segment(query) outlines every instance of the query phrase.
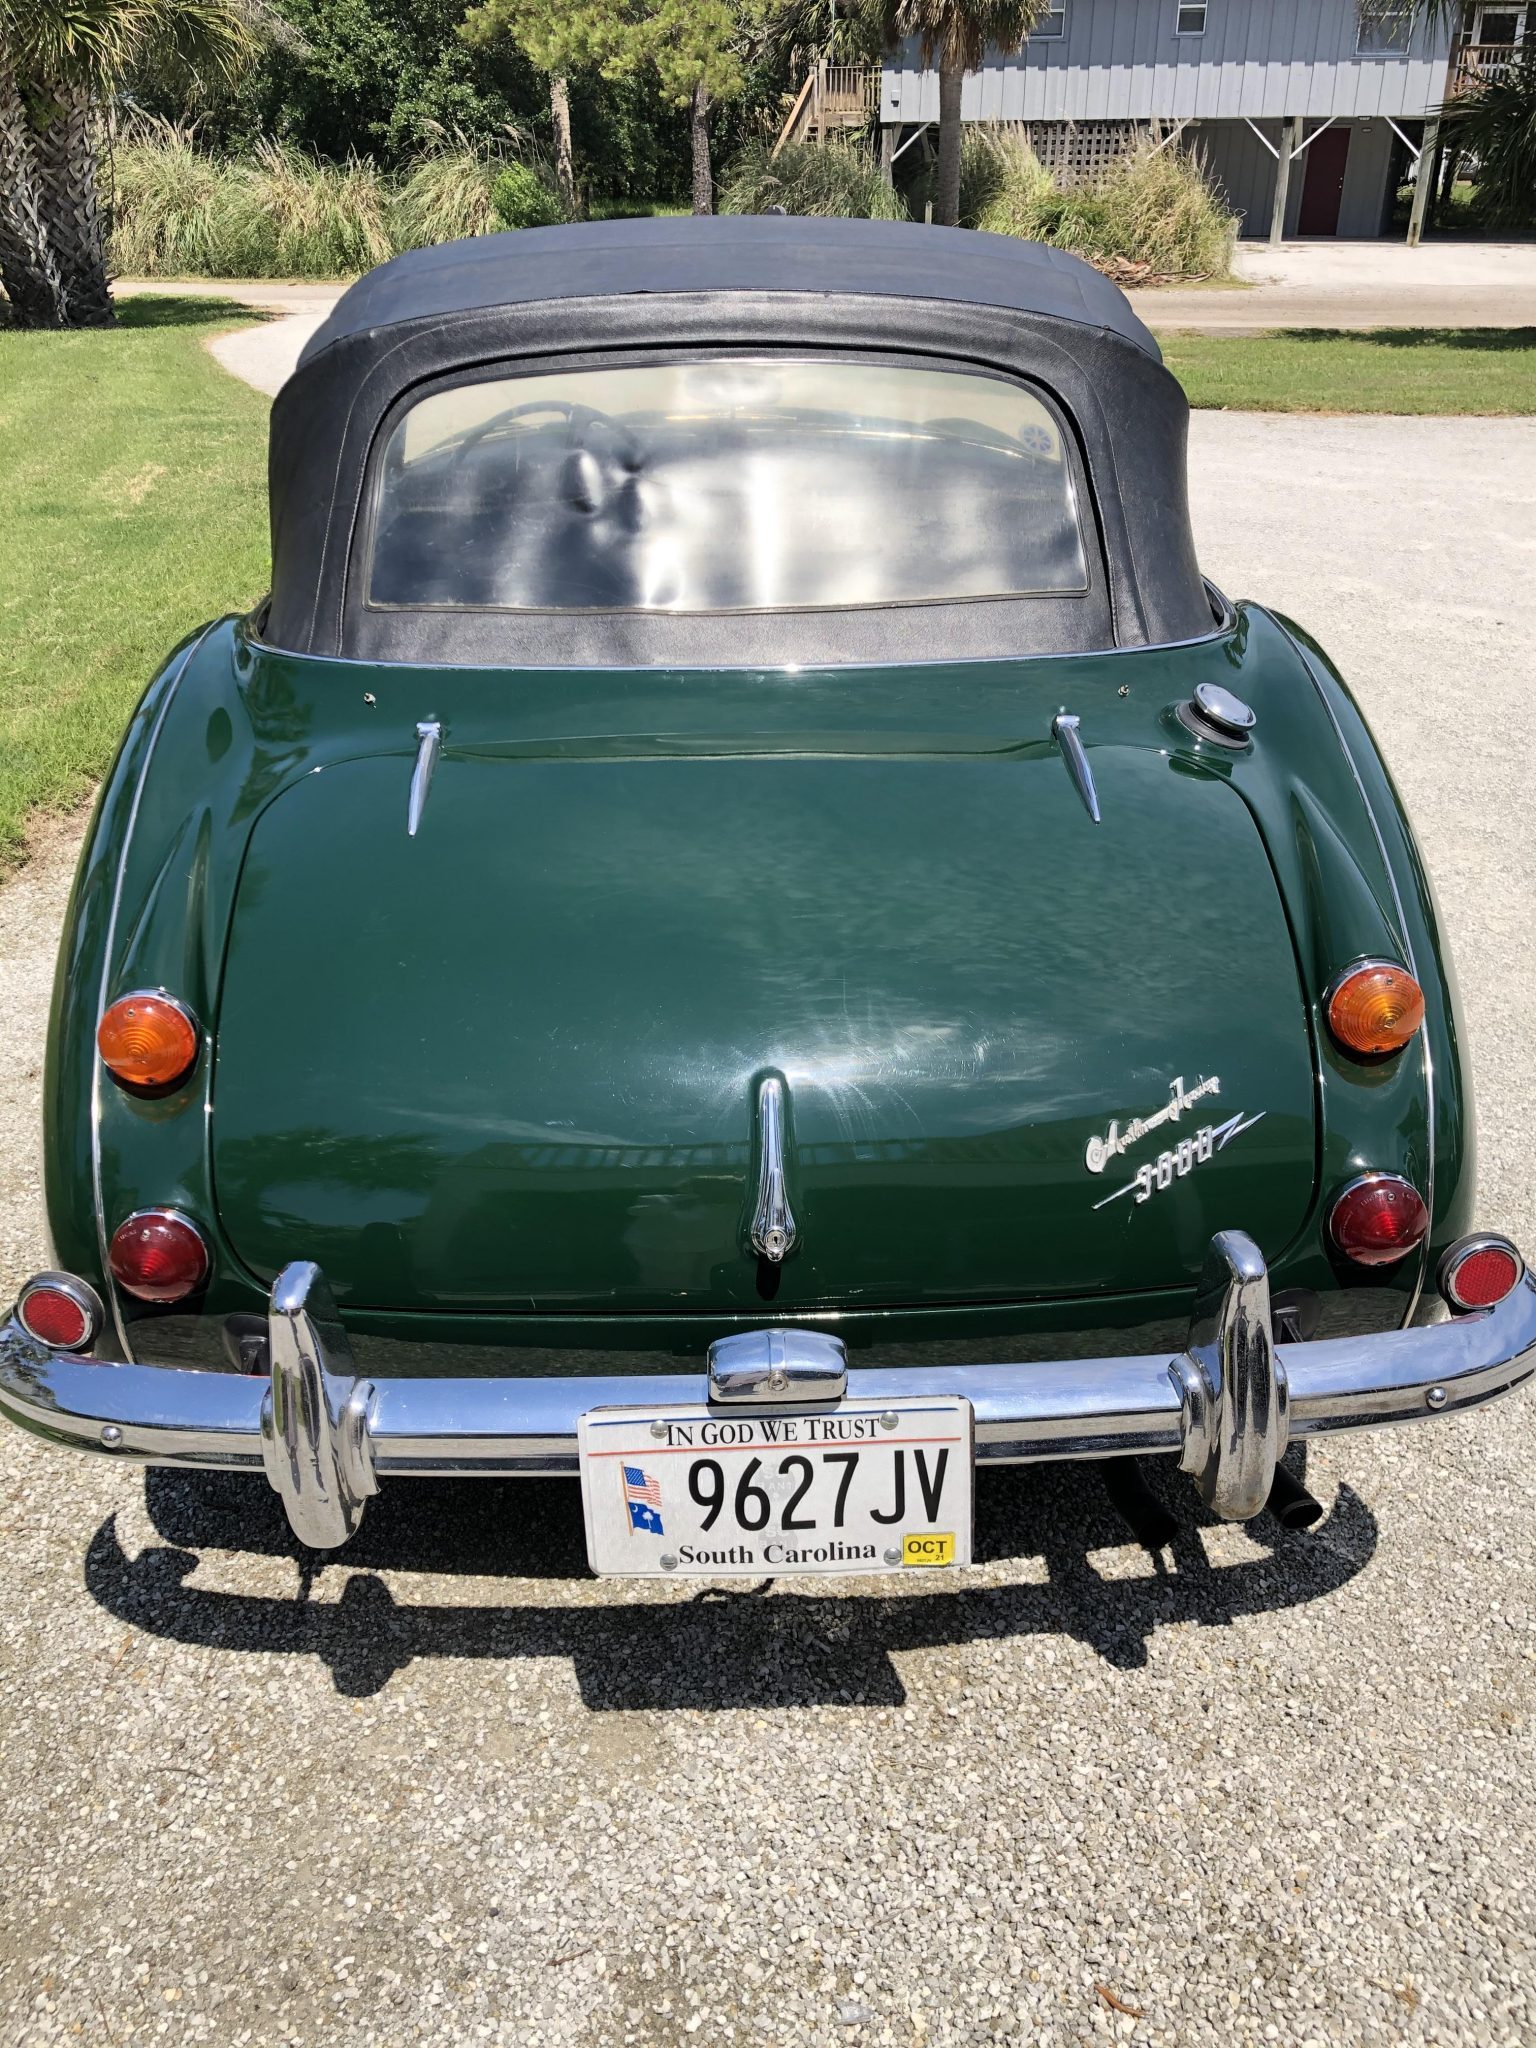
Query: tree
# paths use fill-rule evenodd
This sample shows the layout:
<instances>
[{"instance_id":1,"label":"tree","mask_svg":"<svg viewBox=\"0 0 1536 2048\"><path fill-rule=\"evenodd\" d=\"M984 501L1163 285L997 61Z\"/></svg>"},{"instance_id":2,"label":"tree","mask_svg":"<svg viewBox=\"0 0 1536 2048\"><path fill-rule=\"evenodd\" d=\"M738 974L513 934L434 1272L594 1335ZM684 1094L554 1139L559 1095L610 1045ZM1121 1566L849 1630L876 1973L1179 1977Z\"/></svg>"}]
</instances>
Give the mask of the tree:
<instances>
[{"instance_id":1,"label":"tree","mask_svg":"<svg viewBox=\"0 0 1536 2048\"><path fill-rule=\"evenodd\" d=\"M749 61L762 39L766 17L753 0L650 0L634 29L630 46L652 64L664 97L689 111L692 209L696 215L712 214L714 206L710 135L712 111L720 104L740 97L746 86Z\"/></svg>"},{"instance_id":2,"label":"tree","mask_svg":"<svg viewBox=\"0 0 1536 2048\"><path fill-rule=\"evenodd\" d=\"M62 275L46 231L43 201L34 148L34 132L17 75L14 57L5 39L7 24L0 16L0 274L17 324L29 327L64 325L67 314Z\"/></svg>"},{"instance_id":3,"label":"tree","mask_svg":"<svg viewBox=\"0 0 1536 2048\"><path fill-rule=\"evenodd\" d=\"M767 0L569 0L483 0L465 20L466 38L481 45L504 34L549 76L556 137L556 168L562 191L575 199L570 166L569 81L573 73L592 72L610 84L648 73L667 102L689 112L692 207L695 213L712 213L711 114L719 104L738 99L746 88L749 63L764 38Z\"/></svg>"},{"instance_id":4,"label":"tree","mask_svg":"<svg viewBox=\"0 0 1536 2048\"><path fill-rule=\"evenodd\" d=\"M979 68L990 46L1009 56L1019 51L1046 10L1046 0L887 0L883 10L888 46L909 37L918 40L923 64L937 69L939 77L939 146L934 218L937 224L953 226L958 224L961 156L961 98L964 73Z\"/></svg>"},{"instance_id":5,"label":"tree","mask_svg":"<svg viewBox=\"0 0 1536 2048\"><path fill-rule=\"evenodd\" d=\"M1536 219L1536 39L1530 38L1516 60L1497 76L1486 78L1439 109L1454 148L1477 160L1477 210L1490 224L1524 226Z\"/></svg>"},{"instance_id":6,"label":"tree","mask_svg":"<svg viewBox=\"0 0 1536 2048\"><path fill-rule=\"evenodd\" d=\"M255 53L266 23L264 0L0 0L0 250L0 271L18 325L108 325L113 318L100 191L99 134L104 107L128 79L140 74L233 74Z\"/></svg>"},{"instance_id":7,"label":"tree","mask_svg":"<svg viewBox=\"0 0 1536 2048\"><path fill-rule=\"evenodd\" d=\"M461 33L472 46L486 47L505 37L547 76L554 141L556 184L569 211L578 211L572 142L569 85L572 73L597 70L613 78L630 65L630 30L618 8L599 0L486 0L467 14Z\"/></svg>"}]
</instances>

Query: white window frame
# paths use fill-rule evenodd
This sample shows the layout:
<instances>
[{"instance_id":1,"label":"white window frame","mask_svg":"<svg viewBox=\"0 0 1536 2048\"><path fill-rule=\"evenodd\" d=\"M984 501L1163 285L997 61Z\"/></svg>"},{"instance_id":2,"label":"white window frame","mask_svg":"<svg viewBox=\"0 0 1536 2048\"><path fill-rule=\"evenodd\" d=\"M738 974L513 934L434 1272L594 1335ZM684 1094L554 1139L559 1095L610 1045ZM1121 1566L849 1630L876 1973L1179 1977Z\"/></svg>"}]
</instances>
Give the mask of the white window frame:
<instances>
[{"instance_id":1,"label":"white window frame","mask_svg":"<svg viewBox=\"0 0 1536 2048\"><path fill-rule=\"evenodd\" d=\"M1175 0L1175 17L1174 32L1176 37L1189 38L1204 36L1208 25L1209 0ZM1186 28L1183 24L1183 15L1196 11L1197 7L1200 15L1200 24L1198 28Z\"/></svg>"},{"instance_id":2,"label":"white window frame","mask_svg":"<svg viewBox=\"0 0 1536 2048\"><path fill-rule=\"evenodd\" d=\"M1068 0L1050 0L1048 10L1037 26L1030 31L1028 41L1058 40L1063 39L1066 33Z\"/></svg>"},{"instance_id":3,"label":"white window frame","mask_svg":"<svg viewBox=\"0 0 1536 2048\"><path fill-rule=\"evenodd\" d=\"M1388 60L1406 58L1410 53L1414 27L1413 8L1404 0L1385 0L1385 4L1373 4L1373 0L1357 0L1355 54L1363 58ZM1364 38L1372 25L1396 23L1401 29L1401 40L1387 43L1374 47L1367 47Z\"/></svg>"}]
</instances>

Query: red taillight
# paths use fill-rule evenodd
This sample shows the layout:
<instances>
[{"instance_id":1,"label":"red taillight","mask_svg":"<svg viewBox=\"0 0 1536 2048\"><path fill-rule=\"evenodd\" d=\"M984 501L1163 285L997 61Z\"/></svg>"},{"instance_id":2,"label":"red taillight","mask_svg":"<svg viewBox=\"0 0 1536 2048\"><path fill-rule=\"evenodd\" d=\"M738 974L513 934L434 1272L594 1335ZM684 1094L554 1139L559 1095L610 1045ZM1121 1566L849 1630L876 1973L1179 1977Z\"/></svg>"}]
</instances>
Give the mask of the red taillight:
<instances>
[{"instance_id":1,"label":"red taillight","mask_svg":"<svg viewBox=\"0 0 1536 2048\"><path fill-rule=\"evenodd\" d=\"M1421 987L1407 969L1387 961L1369 961L1352 968L1336 982L1327 1000L1327 1018L1332 1035L1348 1051L1361 1057L1381 1057L1400 1051L1418 1030L1424 1018L1425 1002Z\"/></svg>"},{"instance_id":2,"label":"red taillight","mask_svg":"<svg viewBox=\"0 0 1536 2048\"><path fill-rule=\"evenodd\" d=\"M94 1339L100 1320L100 1307L90 1290L65 1276L44 1275L26 1285L17 1303L17 1314L24 1328L37 1342L56 1350L81 1351Z\"/></svg>"},{"instance_id":3,"label":"red taillight","mask_svg":"<svg viewBox=\"0 0 1536 2048\"><path fill-rule=\"evenodd\" d=\"M1345 1188L1337 1198L1329 1216L1329 1232L1339 1251L1356 1264L1376 1267L1395 1263L1421 1244L1428 1230L1429 1214L1421 1194L1406 1180L1394 1174L1378 1173L1363 1176Z\"/></svg>"},{"instance_id":4,"label":"red taillight","mask_svg":"<svg viewBox=\"0 0 1536 2048\"><path fill-rule=\"evenodd\" d=\"M1439 1281L1440 1293L1454 1310L1467 1311L1492 1307L1504 1300L1523 1279L1525 1268L1520 1254L1506 1240L1485 1235L1464 1239L1450 1248L1441 1262Z\"/></svg>"},{"instance_id":5,"label":"red taillight","mask_svg":"<svg viewBox=\"0 0 1536 2048\"><path fill-rule=\"evenodd\" d=\"M194 1292L206 1279L210 1263L204 1240L192 1222L171 1210L145 1210L130 1216L118 1227L111 1241L109 1257L113 1275L124 1290L142 1300L161 1303L178 1302Z\"/></svg>"},{"instance_id":6,"label":"red taillight","mask_svg":"<svg viewBox=\"0 0 1536 2048\"><path fill-rule=\"evenodd\" d=\"M97 1042L101 1059L118 1082L127 1087L150 1090L169 1088L184 1078L195 1064L198 1052L198 1031L191 1014L170 996L150 991L140 991L121 997L107 1008L98 1027Z\"/></svg>"}]
</instances>

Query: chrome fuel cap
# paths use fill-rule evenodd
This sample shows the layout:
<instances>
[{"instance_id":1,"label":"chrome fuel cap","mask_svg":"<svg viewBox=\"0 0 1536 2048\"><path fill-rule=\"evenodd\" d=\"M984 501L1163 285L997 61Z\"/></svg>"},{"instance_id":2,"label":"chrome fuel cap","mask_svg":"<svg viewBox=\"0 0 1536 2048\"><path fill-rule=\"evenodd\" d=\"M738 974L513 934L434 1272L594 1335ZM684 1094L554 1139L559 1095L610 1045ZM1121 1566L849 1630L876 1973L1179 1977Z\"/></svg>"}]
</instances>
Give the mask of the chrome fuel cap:
<instances>
[{"instance_id":1,"label":"chrome fuel cap","mask_svg":"<svg viewBox=\"0 0 1536 2048\"><path fill-rule=\"evenodd\" d=\"M1197 737L1231 747L1241 747L1248 743L1256 722L1255 713L1247 703L1219 684L1204 681L1196 689L1191 699L1177 707L1177 717Z\"/></svg>"}]
</instances>

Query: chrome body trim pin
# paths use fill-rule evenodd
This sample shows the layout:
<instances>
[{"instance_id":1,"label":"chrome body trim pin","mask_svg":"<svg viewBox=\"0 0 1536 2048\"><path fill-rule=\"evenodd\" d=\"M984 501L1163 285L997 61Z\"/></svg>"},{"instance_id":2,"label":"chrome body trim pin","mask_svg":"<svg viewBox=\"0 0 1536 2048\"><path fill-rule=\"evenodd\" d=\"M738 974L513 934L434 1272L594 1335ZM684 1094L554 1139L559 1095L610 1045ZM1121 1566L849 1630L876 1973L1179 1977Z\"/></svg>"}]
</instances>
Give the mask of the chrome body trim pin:
<instances>
[{"instance_id":1,"label":"chrome body trim pin","mask_svg":"<svg viewBox=\"0 0 1536 2048\"><path fill-rule=\"evenodd\" d=\"M782 1262L796 1243L797 1229L787 1192L785 1165L785 1083L775 1075L762 1079L757 1092L756 1111L759 1171L757 1200L750 1231L751 1244L759 1256L776 1265Z\"/></svg>"},{"instance_id":2,"label":"chrome body trim pin","mask_svg":"<svg viewBox=\"0 0 1536 2048\"><path fill-rule=\"evenodd\" d=\"M1092 772L1080 737L1080 720L1078 716L1064 712L1057 715L1052 722L1052 736L1061 752L1075 787L1092 821L1097 824L1102 820Z\"/></svg>"},{"instance_id":3,"label":"chrome body trim pin","mask_svg":"<svg viewBox=\"0 0 1536 2048\"><path fill-rule=\"evenodd\" d=\"M408 836L416 836L426 804L440 752L442 729L440 721L425 721L417 724L418 749L410 786L407 828Z\"/></svg>"}]
</instances>

